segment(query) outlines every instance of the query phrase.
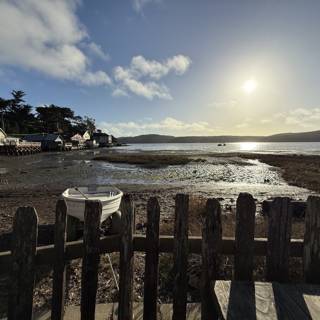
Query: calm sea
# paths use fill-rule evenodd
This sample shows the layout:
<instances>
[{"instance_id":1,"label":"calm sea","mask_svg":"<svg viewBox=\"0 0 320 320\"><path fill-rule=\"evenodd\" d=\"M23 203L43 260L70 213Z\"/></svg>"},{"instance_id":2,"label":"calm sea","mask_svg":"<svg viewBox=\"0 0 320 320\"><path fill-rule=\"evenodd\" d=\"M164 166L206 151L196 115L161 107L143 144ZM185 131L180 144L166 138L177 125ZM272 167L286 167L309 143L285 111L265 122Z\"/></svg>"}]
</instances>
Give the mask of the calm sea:
<instances>
[{"instance_id":1,"label":"calm sea","mask_svg":"<svg viewBox=\"0 0 320 320\"><path fill-rule=\"evenodd\" d=\"M243 142L241 143L228 143L224 146L220 146L216 143L172 143L164 144L160 143L156 144L133 144L126 146L120 147L116 150L133 151L161 151L178 152L182 151L187 152L204 152L202 153L211 152L241 152L264 153L272 153L295 154L305 154L320 155L320 142L269 142L271 143L263 142Z\"/></svg>"}]
</instances>

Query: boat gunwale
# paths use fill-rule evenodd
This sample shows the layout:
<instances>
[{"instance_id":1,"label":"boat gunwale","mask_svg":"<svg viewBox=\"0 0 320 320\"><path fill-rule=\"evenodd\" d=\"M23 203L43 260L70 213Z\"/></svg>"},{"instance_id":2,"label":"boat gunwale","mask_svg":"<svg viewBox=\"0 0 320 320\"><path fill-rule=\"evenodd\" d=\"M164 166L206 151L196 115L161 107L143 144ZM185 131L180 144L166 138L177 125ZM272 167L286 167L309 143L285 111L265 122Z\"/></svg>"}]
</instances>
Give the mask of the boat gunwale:
<instances>
[{"instance_id":1,"label":"boat gunwale","mask_svg":"<svg viewBox=\"0 0 320 320\"><path fill-rule=\"evenodd\" d=\"M119 189L113 186L109 186L109 191L116 192L116 194L112 196L110 196L106 194L108 186L98 186L96 190L89 191L89 187L77 187L84 195L88 196L88 199L86 199L80 192L79 195L73 194L69 194L70 189L76 192L78 191L74 188L76 187L66 189L62 194L63 197L66 201L83 202L87 200L93 201L98 201L102 202L102 204L106 203L111 203L118 200L123 196L123 192ZM102 188L106 188L106 190L104 191L100 189ZM87 190L82 190L85 189Z\"/></svg>"}]
</instances>

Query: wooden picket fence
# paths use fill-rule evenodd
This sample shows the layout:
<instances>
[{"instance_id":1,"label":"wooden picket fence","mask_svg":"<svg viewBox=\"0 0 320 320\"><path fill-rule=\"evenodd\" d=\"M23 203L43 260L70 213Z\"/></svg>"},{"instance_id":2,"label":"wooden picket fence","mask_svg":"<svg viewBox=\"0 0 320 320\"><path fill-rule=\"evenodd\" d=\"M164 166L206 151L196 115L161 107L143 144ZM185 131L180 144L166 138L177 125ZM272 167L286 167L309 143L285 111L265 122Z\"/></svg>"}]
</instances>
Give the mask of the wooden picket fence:
<instances>
[{"instance_id":1,"label":"wooden picket fence","mask_svg":"<svg viewBox=\"0 0 320 320\"><path fill-rule=\"evenodd\" d=\"M145 252L144 319L157 319L158 264L160 252L173 253L174 259L173 314L172 319L185 319L187 302L187 266L189 253L197 253L202 255L201 300L201 319L214 319L219 312L215 307L211 284L217 277L219 266L219 255L234 255L234 279L251 281L253 276L254 256L266 256L266 279L270 281L287 282L289 271L289 256L302 257L305 282L320 284L320 198L313 196L308 197L305 223L306 231L304 239L291 239L292 212L289 198L277 198L272 202L269 219L268 238L254 238L254 232L256 209L254 198L249 194L241 193L237 199L236 216L236 229L235 238L222 238L221 209L218 199L207 199L206 212L203 217L203 230L202 237L188 237L188 223L189 195L177 194L175 200L175 220L174 237L159 235L160 207L156 197L150 198L147 205L147 228L145 236L134 234L134 204L130 195L123 195L121 206L122 232L118 235L100 237L100 226L101 206L100 202L86 201L83 240L66 243L67 206L63 200L59 200L56 207L55 244L37 248L37 231L38 219L34 208L28 207L19 208L14 216L12 251L0 253L0 272L11 271L8 313L8 320L32 319L33 291L37 266L53 264L53 286L51 320L63 319L64 309L66 274L66 264L70 260L82 257L81 306L81 319L90 320L95 318L96 296L98 281L98 266L101 253L120 252L118 320L133 319L133 274L134 252L139 251Z\"/></svg>"}]
</instances>

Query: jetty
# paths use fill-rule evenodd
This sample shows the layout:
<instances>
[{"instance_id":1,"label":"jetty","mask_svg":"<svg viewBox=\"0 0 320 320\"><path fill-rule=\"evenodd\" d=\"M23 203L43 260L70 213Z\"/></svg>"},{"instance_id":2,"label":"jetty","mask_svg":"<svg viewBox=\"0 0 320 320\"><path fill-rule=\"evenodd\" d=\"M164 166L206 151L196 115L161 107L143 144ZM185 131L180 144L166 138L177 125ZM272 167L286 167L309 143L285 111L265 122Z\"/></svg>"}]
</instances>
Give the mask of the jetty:
<instances>
[{"instance_id":1,"label":"jetty","mask_svg":"<svg viewBox=\"0 0 320 320\"><path fill-rule=\"evenodd\" d=\"M149 198L147 209L147 227L145 235L135 233L135 212L133 198L128 194L123 196L121 204L121 233L102 237L100 231L101 203L96 201L86 201L85 210L83 239L67 242L67 237L70 231L70 220L64 200L58 200L56 208L56 221L54 227L54 244L37 247L38 224L37 212L31 207L23 207L18 209L13 221L12 244L11 250L0 253L0 274L10 273L9 290L8 319L88 319L200 319L319 319L320 307L320 197L310 196L306 202L305 233L304 239L291 239L292 206L290 198L275 198L269 205L267 238L254 238L256 208L254 198L250 194L240 193L236 205L236 229L234 238L222 238L221 209L219 201L214 198L207 199L205 212L202 218L202 237L188 236L189 195L177 194L175 198L175 227L173 236L159 234L160 206L156 197ZM119 295L117 303L96 305L96 295L98 283L98 267L101 254L120 252L119 285ZM53 266L53 286L51 310L41 315L33 314L33 296L36 269L44 265ZM82 258L81 306L64 307L66 284L66 270L69 260ZM169 304L158 304L159 253L168 253L173 255L173 301ZM188 257L190 253L200 255L202 260L201 291L201 301L189 303L187 296L187 276ZM144 301L136 304L133 296L134 256L135 252L145 252ZM221 279L218 275L221 257L225 255L233 257L234 261L233 277L229 279ZM298 283L290 283L289 262L293 258L302 260L304 278ZM254 282L254 257L265 257L265 282Z\"/></svg>"},{"instance_id":2,"label":"jetty","mask_svg":"<svg viewBox=\"0 0 320 320\"><path fill-rule=\"evenodd\" d=\"M100 130L97 130L91 134L88 130L82 134L78 133L72 136L68 134L63 135L58 133L50 133L28 134L24 135L8 136L2 128L0 128L0 155L13 156L19 156L48 151L69 151L107 147L121 146L121 145L114 136L104 133Z\"/></svg>"},{"instance_id":3,"label":"jetty","mask_svg":"<svg viewBox=\"0 0 320 320\"><path fill-rule=\"evenodd\" d=\"M8 143L0 145L0 154L10 156L16 156L32 154L41 152L41 143L34 142L30 142L22 141L23 142L13 143Z\"/></svg>"}]
</instances>

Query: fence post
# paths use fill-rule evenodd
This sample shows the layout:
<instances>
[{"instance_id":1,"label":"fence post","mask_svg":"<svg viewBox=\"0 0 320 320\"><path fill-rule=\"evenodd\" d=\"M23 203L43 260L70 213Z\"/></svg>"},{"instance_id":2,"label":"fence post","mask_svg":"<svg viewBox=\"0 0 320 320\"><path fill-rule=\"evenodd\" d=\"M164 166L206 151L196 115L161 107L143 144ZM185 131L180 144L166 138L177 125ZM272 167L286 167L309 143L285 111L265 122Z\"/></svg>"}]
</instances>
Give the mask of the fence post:
<instances>
[{"instance_id":1,"label":"fence post","mask_svg":"<svg viewBox=\"0 0 320 320\"><path fill-rule=\"evenodd\" d=\"M100 258L99 246L100 232L100 222L102 210L102 206L100 201L92 201L86 200L85 203L84 226L84 254L82 264L81 293L81 320L95 320L95 315L96 297L98 278L98 269Z\"/></svg>"},{"instance_id":2,"label":"fence post","mask_svg":"<svg viewBox=\"0 0 320 320\"><path fill-rule=\"evenodd\" d=\"M121 206L121 214L122 228L120 248L120 258L119 281L119 297L118 316L118 320L129 320L133 319L132 305L133 293L133 264L134 260L133 243L133 230L134 226L133 223L135 218L134 215L134 206L132 198L129 194L125 194L122 199Z\"/></svg>"},{"instance_id":3,"label":"fence post","mask_svg":"<svg viewBox=\"0 0 320 320\"><path fill-rule=\"evenodd\" d=\"M313 196L309 196L307 202L307 206L305 220L304 250L303 260L304 272L305 281L309 283L320 284L320 197Z\"/></svg>"},{"instance_id":4,"label":"fence post","mask_svg":"<svg viewBox=\"0 0 320 320\"><path fill-rule=\"evenodd\" d=\"M215 199L207 199L206 212L204 219L202 234L202 265L201 288L201 320L218 319L220 314L218 304L212 287L213 281L217 279L219 268L219 261L218 252L220 248L222 238L221 209L219 201Z\"/></svg>"},{"instance_id":5,"label":"fence post","mask_svg":"<svg viewBox=\"0 0 320 320\"><path fill-rule=\"evenodd\" d=\"M254 247L254 237L255 219L256 207L255 202L251 194L245 193L240 193L237 200L236 219L235 245L234 268L234 276L235 280L240 280L251 281L253 273Z\"/></svg>"},{"instance_id":6,"label":"fence post","mask_svg":"<svg viewBox=\"0 0 320 320\"><path fill-rule=\"evenodd\" d=\"M182 320L186 319L187 288L188 282L187 272L188 258L188 228L189 200L189 196L184 194L177 194L175 200L175 215L174 238L174 276L173 299L173 313L172 320Z\"/></svg>"},{"instance_id":7,"label":"fence post","mask_svg":"<svg viewBox=\"0 0 320 320\"><path fill-rule=\"evenodd\" d=\"M76 218L72 216L68 215L67 218L67 224L66 228L67 236L67 241L75 241L77 238L78 229L80 221Z\"/></svg>"},{"instance_id":8,"label":"fence post","mask_svg":"<svg viewBox=\"0 0 320 320\"><path fill-rule=\"evenodd\" d=\"M56 210L55 230L54 235L54 254L55 256L53 270L53 285L51 319L54 320L63 320L64 308L65 289L66 281L66 268L65 253L66 231L66 221L67 209L65 201L61 199L57 201Z\"/></svg>"},{"instance_id":9,"label":"fence post","mask_svg":"<svg viewBox=\"0 0 320 320\"><path fill-rule=\"evenodd\" d=\"M287 282L289 274L289 257L291 234L292 206L291 208L290 198L275 198L272 203L268 223L269 221L267 251L266 262L266 277L268 281L272 281Z\"/></svg>"},{"instance_id":10,"label":"fence post","mask_svg":"<svg viewBox=\"0 0 320 320\"><path fill-rule=\"evenodd\" d=\"M157 319L157 301L158 279L159 246L159 231L160 209L158 201L156 197L151 197L148 202L147 209L147 220L146 243L145 270L144 291L144 309L143 318L146 320L153 320Z\"/></svg>"},{"instance_id":11,"label":"fence post","mask_svg":"<svg viewBox=\"0 0 320 320\"><path fill-rule=\"evenodd\" d=\"M12 244L12 267L10 281L10 287L8 311L8 320L32 320L33 295L35 276L35 263L37 240L37 234L38 218L35 209L31 207L22 207L17 210L13 221Z\"/></svg>"}]
</instances>

